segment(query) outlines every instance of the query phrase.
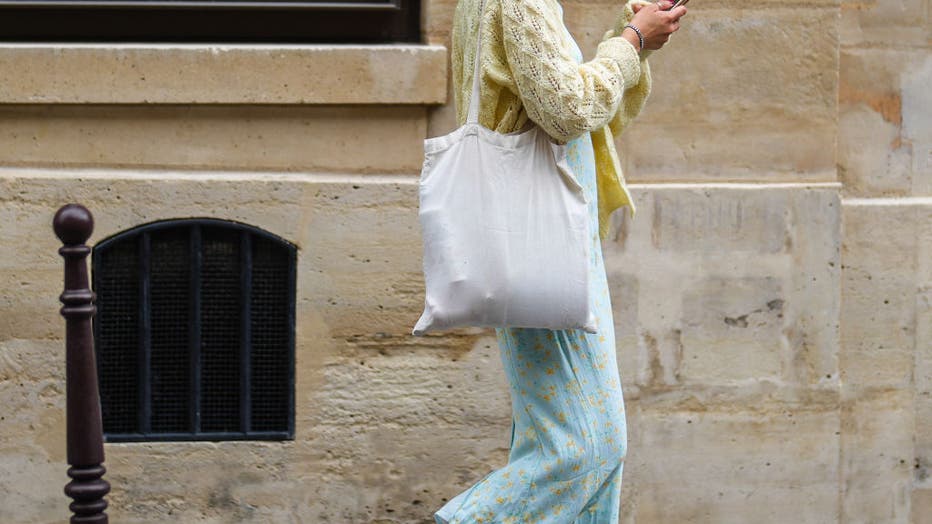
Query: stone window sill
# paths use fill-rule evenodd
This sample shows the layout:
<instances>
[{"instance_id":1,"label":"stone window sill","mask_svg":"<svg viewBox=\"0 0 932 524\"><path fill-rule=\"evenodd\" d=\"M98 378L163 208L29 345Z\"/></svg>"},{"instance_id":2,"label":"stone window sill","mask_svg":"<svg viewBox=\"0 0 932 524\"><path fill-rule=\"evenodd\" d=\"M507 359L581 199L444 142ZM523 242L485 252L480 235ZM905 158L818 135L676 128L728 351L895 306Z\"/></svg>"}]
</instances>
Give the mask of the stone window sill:
<instances>
[{"instance_id":1,"label":"stone window sill","mask_svg":"<svg viewBox=\"0 0 932 524\"><path fill-rule=\"evenodd\" d=\"M1 43L0 51L0 103L7 104L444 104L447 100L447 49L441 45L404 44L360 45L314 44L219 44Z\"/></svg>"}]
</instances>

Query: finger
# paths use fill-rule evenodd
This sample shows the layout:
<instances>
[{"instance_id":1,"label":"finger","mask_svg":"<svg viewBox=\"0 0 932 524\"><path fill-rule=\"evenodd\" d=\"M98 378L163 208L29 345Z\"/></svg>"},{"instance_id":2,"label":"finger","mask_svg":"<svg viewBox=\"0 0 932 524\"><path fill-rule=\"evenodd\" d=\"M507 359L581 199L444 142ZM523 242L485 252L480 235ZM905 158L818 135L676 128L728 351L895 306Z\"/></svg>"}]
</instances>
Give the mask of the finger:
<instances>
[{"instance_id":1,"label":"finger","mask_svg":"<svg viewBox=\"0 0 932 524\"><path fill-rule=\"evenodd\" d=\"M643 4L633 3L631 6L634 13L636 14L640 11L643 6Z\"/></svg>"},{"instance_id":2,"label":"finger","mask_svg":"<svg viewBox=\"0 0 932 524\"><path fill-rule=\"evenodd\" d=\"M673 0L659 0L659 2L657 2L658 8L661 10L666 10L670 9L673 5L674 4Z\"/></svg>"},{"instance_id":3,"label":"finger","mask_svg":"<svg viewBox=\"0 0 932 524\"><path fill-rule=\"evenodd\" d=\"M670 15L673 19L677 20L686 14L686 7L681 5L674 9L670 11Z\"/></svg>"}]
</instances>

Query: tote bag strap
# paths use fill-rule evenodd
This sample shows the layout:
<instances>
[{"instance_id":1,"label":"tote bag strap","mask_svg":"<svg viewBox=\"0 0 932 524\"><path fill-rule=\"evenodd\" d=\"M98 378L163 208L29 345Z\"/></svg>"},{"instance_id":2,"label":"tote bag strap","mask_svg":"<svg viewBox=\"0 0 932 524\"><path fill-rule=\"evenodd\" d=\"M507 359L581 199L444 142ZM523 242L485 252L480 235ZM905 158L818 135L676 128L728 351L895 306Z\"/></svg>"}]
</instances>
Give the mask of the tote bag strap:
<instances>
[{"instance_id":1,"label":"tote bag strap","mask_svg":"<svg viewBox=\"0 0 932 524\"><path fill-rule=\"evenodd\" d=\"M484 0L480 0L479 15L479 24L477 32L476 54L474 64L474 71L472 83L472 89L466 123L478 123L479 101L479 77L481 50L483 12Z\"/></svg>"}]
</instances>

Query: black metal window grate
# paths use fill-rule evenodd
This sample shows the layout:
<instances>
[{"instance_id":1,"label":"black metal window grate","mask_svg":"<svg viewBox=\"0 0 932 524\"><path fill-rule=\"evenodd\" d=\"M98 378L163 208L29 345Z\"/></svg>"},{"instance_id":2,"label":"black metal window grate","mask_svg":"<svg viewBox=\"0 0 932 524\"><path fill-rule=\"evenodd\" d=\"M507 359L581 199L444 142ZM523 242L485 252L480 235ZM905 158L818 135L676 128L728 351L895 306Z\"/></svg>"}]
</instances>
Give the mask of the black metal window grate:
<instances>
[{"instance_id":1,"label":"black metal window grate","mask_svg":"<svg viewBox=\"0 0 932 524\"><path fill-rule=\"evenodd\" d=\"M101 241L93 249L92 274L97 310L93 321L105 441L291 439L294 435L294 326L296 246L280 238L246 224L207 218L158 221L133 228Z\"/></svg>"}]
</instances>

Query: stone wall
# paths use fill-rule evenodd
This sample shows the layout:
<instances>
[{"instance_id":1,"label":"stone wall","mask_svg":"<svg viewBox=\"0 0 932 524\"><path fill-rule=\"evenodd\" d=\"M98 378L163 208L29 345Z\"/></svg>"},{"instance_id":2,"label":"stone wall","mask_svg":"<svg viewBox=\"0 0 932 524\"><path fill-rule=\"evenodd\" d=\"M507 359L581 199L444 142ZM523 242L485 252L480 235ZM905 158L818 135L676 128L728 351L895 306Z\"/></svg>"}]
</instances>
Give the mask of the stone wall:
<instances>
[{"instance_id":1,"label":"stone wall","mask_svg":"<svg viewBox=\"0 0 932 524\"><path fill-rule=\"evenodd\" d=\"M419 338L409 336L423 303L416 187L423 137L444 134L455 126L446 60L454 0L424 3L424 46L339 48L318 45L259 52L247 46L73 49L68 61L57 46L0 46L6 84L0 90L0 220L4 248L0 264L0 523L67 522L63 320L58 314L63 268L50 218L64 202L81 202L96 215L92 241L161 218L205 216L248 222L298 245L296 333L296 433L294 441L106 443L111 520L123 523L431 523L434 509L507 459L511 405L493 334L483 329ZM932 72L932 0L878 0L873 2L693 0L682 30L651 60L656 88L642 116L617 142L639 210L636 220L618 212L605 248L629 431L621 520L622 524L871 523L924 524L932 513ZM618 2L565 0L566 22L589 58ZM50 73L68 66L83 82L70 83ZM221 81L231 67L246 75L242 82ZM148 80L120 73L128 62ZM333 77L344 79L349 91L334 89ZM186 64L189 74L169 76Z\"/></svg>"},{"instance_id":2,"label":"stone wall","mask_svg":"<svg viewBox=\"0 0 932 524\"><path fill-rule=\"evenodd\" d=\"M932 518L932 351L932 89L932 1L879 1L865 3L841 1L839 38L838 177L842 184L842 289L840 365L841 374L840 517L845 522L925 522Z\"/></svg>"}]
</instances>

